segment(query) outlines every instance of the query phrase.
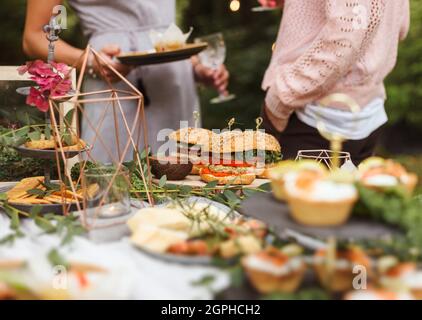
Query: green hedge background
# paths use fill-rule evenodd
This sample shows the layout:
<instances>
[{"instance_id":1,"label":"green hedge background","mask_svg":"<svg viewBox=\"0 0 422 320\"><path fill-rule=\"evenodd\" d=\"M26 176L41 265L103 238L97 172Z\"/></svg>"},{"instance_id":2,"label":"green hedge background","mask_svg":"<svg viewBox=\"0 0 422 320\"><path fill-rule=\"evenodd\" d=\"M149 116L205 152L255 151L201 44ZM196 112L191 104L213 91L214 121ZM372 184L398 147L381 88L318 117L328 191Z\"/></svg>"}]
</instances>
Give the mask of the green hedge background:
<instances>
[{"instance_id":1,"label":"green hedge background","mask_svg":"<svg viewBox=\"0 0 422 320\"><path fill-rule=\"evenodd\" d=\"M227 66L231 73L230 91L237 95L237 99L226 104L211 106L208 101L217 94L209 89L199 88L204 124L207 128L218 128L225 127L227 119L235 117L239 127L254 127L254 119L259 115L264 96L260 88L262 78L271 56L271 48L276 36L281 16L280 12L252 13L251 8L257 4L257 0L241 0L241 9L237 12L230 12L229 7L230 0L199 1L189 0L178 0L178 24L186 29L190 26L195 27L193 37L220 31L224 33L228 49ZM388 93L387 109L390 117L389 128L386 135L388 141L385 145L401 152L422 152L422 143L419 138L422 134L422 92L422 0L411 0L412 24L409 36L406 41L401 44L398 65L386 81ZM21 46L21 39L24 23L26 0L3 0L0 9L0 29L2 33L0 40L0 65L18 65L25 61ZM82 36L77 19L69 9L70 16L68 20L69 28L61 35L64 39L82 48L86 41Z\"/></svg>"}]
</instances>

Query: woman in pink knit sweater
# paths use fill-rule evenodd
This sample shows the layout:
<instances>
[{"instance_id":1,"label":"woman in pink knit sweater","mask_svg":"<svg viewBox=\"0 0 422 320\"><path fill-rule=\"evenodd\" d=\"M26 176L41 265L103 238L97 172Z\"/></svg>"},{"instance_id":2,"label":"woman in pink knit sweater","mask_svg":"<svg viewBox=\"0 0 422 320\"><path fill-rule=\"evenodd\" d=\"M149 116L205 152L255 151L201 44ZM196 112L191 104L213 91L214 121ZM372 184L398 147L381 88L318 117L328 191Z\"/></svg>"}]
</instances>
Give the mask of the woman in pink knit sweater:
<instances>
[{"instance_id":1,"label":"woman in pink knit sweater","mask_svg":"<svg viewBox=\"0 0 422 320\"><path fill-rule=\"evenodd\" d=\"M348 139L344 146L345 150L351 152L355 164L372 155L380 132L380 127L388 121L384 106L386 95L383 81L395 66L399 41L404 39L409 29L410 17L408 0L259 0L264 5L284 5L283 16L273 56L263 82L263 88L266 92L264 112L265 128L278 137L283 147L285 158L294 158L299 149L328 149L328 142L317 132L316 123L322 119L329 131L340 133ZM353 113L340 103L334 103L327 108L320 105L319 100L333 93L343 93L354 99L361 106L361 112Z\"/></svg>"}]
</instances>

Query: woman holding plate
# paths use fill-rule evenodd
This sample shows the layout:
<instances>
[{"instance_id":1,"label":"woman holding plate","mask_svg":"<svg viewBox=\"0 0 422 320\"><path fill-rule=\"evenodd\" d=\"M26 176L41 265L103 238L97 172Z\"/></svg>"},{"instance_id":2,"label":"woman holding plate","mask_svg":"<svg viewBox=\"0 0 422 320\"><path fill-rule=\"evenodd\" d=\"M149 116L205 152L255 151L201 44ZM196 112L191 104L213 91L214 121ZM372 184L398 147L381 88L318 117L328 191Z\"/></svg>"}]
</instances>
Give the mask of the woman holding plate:
<instances>
[{"instance_id":1,"label":"woman holding plate","mask_svg":"<svg viewBox=\"0 0 422 320\"><path fill-rule=\"evenodd\" d=\"M283 16L272 60L263 80L263 89L267 92L263 115L265 119L266 129L272 131L280 139L285 158L294 158L299 150L329 149L328 141L318 133L317 124L321 119L328 131L340 134L349 140L344 145L344 150L350 152L355 165L372 155L380 133L380 127L388 121L384 106L386 95L384 80L393 69L396 63L399 42L405 38L409 29L410 17L408 0L385 1L381 0L283 0L259 0L265 6L284 5ZM335 93L345 94L357 102L361 110L357 112L351 112L343 101L333 101L329 107L322 106L321 99Z\"/></svg>"},{"instance_id":2,"label":"woman holding plate","mask_svg":"<svg viewBox=\"0 0 422 320\"><path fill-rule=\"evenodd\" d=\"M102 57L131 82L141 88L147 99L146 114L150 146L154 152L162 142L156 140L161 129L178 129L181 121L187 121L193 126L193 113L199 106L195 85L195 80L215 88L220 91L225 91L228 83L228 72L223 65L217 72L207 68L200 64L196 58L183 61L135 68L120 63L116 58L121 52L146 51L154 48L148 36L151 29L164 30L175 21L175 0L68 0L69 4L75 11L80 20L84 33L92 47L100 53ZM26 22L23 42L24 50L30 57L46 58L48 44L42 29L48 22L55 6L62 4L62 0L28 0ZM111 107L99 129L102 140L110 144L107 148L111 149L114 156L110 157L103 145L97 141L91 153L97 161L110 162L117 159L117 151L123 149L127 141L127 135L123 122L118 126L120 146L116 146L115 124ZM84 51L60 40L56 44L55 60L73 65ZM99 75L99 67L91 56L89 62L90 78L85 81L83 91L88 92L108 89L107 83ZM97 125L101 122L102 112L90 105L85 107L85 115L91 123ZM82 138L89 143L94 140L96 134L85 118L82 122ZM136 112L136 102L122 101L126 119L134 121ZM128 89L109 69L105 75L117 89Z\"/></svg>"}]
</instances>

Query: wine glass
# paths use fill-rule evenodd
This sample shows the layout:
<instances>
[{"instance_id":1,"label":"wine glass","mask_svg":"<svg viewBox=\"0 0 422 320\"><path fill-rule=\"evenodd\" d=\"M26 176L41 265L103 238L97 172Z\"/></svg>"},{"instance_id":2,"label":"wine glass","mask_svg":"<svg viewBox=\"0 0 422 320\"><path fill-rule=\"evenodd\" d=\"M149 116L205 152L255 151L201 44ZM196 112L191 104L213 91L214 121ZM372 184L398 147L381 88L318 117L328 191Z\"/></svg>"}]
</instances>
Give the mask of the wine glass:
<instances>
[{"instance_id":1,"label":"wine glass","mask_svg":"<svg viewBox=\"0 0 422 320\"><path fill-rule=\"evenodd\" d=\"M195 43L207 43L208 45L206 49L199 53L199 59L201 63L206 67L216 71L220 68L223 64L226 58L226 48L224 40L222 33L217 33L206 36L200 37L195 39ZM209 103L216 104L226 102L231 100L235 98L235 95L231 94L224 94L224 92L220 92L218 97L211 99Z\"/></svg>"}]
</instances>

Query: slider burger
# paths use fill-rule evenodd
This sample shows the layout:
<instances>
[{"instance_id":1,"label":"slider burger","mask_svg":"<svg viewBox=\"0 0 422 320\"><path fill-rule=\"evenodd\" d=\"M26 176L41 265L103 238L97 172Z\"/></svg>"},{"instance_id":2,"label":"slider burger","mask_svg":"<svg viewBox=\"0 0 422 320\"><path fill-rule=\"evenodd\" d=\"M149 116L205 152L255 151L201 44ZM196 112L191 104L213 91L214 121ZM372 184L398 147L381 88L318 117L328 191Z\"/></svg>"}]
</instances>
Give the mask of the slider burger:
<instances>
[{"instance_id":1,"label":"slider burger","mask_svg":"<svg viewBox=\"0 0 422 320\"><path fill-rule=\"evenodd\" d=\"M244 157L247 163L253 163L255 167L255 171L256 175L260 178L268 179L268 169L274 167L274 165L282 160L281 147L279 143L275 137L271 135L261 131L249 131L244 131L245 149Z\"/></svg>"},{"instance_id":2,"label":"slider burger","mask_svg":"<svg viewBox=\"0 0 422 320\"><path fill-rule=\"evenodd\" d=\"M193 168L191 174L199 174L199 170L205 165L209 163L201 158L201 149L206 145L208 150L212 140L215 135L212 131L206 129L200 128L196 128L188 127L186 128L182 128L176 131L172 132L169 136L169 140L176 143L177 153L188 155L190 160L193 164Z\"/></svg>"},{"instance_id":3,"label":"slider burger","mask_svg":"<svg viewBox=\"0 0 422 320\"><path fill-rule=\"evenodd\" d=\"M244 161L243 157L244 149L244 137L242 131L228 131L219 135L215 135L212 140L212 143L204 147L202 151L203 158L208 153L210 164L204 167L200 170L200 176L202 180L206 182L217 181L219 185L231 184L232 185L250 185L256 178L253 165ZM241 154L242 158L237 159L232 156L236 154Z\"/></svg>"}]
</instances>

